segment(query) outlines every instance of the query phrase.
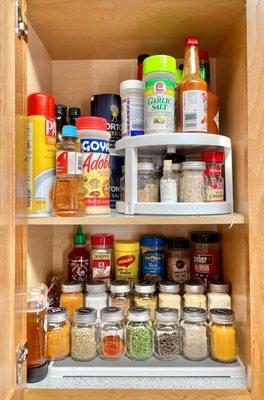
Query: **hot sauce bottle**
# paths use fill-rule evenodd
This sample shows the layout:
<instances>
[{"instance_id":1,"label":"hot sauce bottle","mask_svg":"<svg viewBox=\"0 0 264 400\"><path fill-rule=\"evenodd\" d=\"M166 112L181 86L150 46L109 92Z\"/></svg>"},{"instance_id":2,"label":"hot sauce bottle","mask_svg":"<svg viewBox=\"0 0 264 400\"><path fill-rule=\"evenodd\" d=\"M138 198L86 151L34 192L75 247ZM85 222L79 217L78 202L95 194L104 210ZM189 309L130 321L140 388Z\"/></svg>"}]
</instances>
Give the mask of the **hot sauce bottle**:
<instances>
[{"instance_id":1,"label":"hot sauce bottle","mask_svg":"<svg viewBox=\"0 0 264 400\"><path fill-rule=\"evenodd\" d=\"M83 232L81 226L77 226L77 233L73 237L73 242L75 246L68 256L68 282L76 281L83 282L88 282L89 278L89 253L85 246L87 239L86 235Z\"/></svg>"},{"instance_id":2,"label":"hot sauce bottle","mask_svg":"<svg viewBox=\"0 0 264 400\"><path fill-rule=\"evenodd\" d=\"M185 45L184 66L182 79L178 85L178 99L177 122L177 132L208 132L207 113L207 82L201 77L200 70L198 50L198 38L194 36L190 36L185 39Z\"/></svg>"}]
</instances>

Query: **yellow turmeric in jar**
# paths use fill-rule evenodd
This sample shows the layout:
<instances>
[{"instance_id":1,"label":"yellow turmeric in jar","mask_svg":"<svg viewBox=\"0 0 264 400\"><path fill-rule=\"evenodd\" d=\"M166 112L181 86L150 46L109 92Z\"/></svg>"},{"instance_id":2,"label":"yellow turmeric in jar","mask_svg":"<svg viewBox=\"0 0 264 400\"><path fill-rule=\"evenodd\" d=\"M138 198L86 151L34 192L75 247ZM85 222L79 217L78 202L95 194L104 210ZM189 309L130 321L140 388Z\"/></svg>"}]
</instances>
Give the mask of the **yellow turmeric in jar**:
<instances>
[{"instance_id":1,"label":"yellow turmeric in jar","mask_svg":"<svg viewBox=\"0 0 264 400\"><path fill-rule=\"evenodd\" d=\"M219 319L219 315L213 315L211 312L211 316L212 322L210 328L210 347L211 357L216 360L220 362L225 362L227 363L236 361L237 357L237 342L236 331L233 325L233 313L229 310L225 310L225 314L228 318L224 319L223 317L221 322ZM218 312L226 309L213 309L212 311L213 313Z\"/></svg>"},{"instance_id":2,"label":"yellow turmeric in jar","mask_svg":"<svg viewBox=\"0 0 264 400\"><path fill-rule=\"evenodd\" d=\"M77 282L71 282L66 284L62 284L62 291L61 295L60 302L61 307L65 307L67 309L69 322L73 322L72 321L73 314L75 310L84 306L84 299L82 291L82 284Z\"/></svg>"},{"instance_id":3,"label":"yellow turmeric in jar","mask_svg":"<svg viewBox=\"0 0 264 400\"><path fill-rule=\"evenodd\" d=\"M49 308L47 314L47 325L48 323L47 332L47 356L49 360L60 360L70 355L70 324L67 320L67 313L66 308L60 307Z\"/></svg>"}]
</instances>

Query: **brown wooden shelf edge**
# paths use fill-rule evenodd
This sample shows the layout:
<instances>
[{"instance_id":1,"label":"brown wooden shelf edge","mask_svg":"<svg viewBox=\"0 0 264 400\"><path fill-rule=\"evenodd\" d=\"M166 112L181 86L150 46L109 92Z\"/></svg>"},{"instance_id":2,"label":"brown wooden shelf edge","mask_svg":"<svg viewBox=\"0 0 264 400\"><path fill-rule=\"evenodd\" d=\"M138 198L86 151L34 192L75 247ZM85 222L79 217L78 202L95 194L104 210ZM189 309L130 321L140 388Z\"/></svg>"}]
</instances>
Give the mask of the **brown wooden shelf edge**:
<instances>
[{"instance_id":1,"label":"brown wooden shelf edge","mask_svg":"<svg viewBox=\"0 0 264 400\"><path fill-rule=\"evenodd\" d=\"M239 390L217 390L213 389L209 390L166 390L166 395L164 394L164 390L158 389L154 390L114 389L116 390L104 389L26 389L24 392L24 400L50 400L55 398L58 400L64 400L68 399L75 400L85 400L89 397L89 400L119 400L123 399L128 400L164 400L164 395L167 400L193 400L249 400L251 396L250 392L245 389Z\"/></svg>"}]
</instances>

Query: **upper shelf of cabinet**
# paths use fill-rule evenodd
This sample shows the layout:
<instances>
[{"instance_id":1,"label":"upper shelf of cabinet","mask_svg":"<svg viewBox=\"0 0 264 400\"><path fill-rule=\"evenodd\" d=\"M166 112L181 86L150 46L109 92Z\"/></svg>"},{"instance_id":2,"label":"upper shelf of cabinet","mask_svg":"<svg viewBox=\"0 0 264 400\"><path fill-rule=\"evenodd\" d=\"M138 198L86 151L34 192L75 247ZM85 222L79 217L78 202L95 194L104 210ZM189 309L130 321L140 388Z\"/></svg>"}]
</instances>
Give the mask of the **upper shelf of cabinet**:
<instances>
[{"instance_id":1,"label":"upper shelf of cabinet","mask_svg":"<svg viewBox=\"0 0 264 400\"><path fill-rule=\"evenodd\" d=\"M97 225L141 225L199 225L205 224L210 225L231 225L244 224L244 216L238 213L234 213L219 215L208 215L192 216L184 215L170 216L134 215L132 216L113 213L110 215L101 215L81 217L74 217L64 218L62 217L28 218L28 225L88 225L92 226Z\"/></svg>"},{"instance_id":2,"label":"upper shelf of cabinet","mask_svg":"<svg viewBox=\"0 0 264 400\"><path fill-rule=\"evenodd\" d=\"M222 0L216 1L198 0L154 0L125 0L121 1L115 0L27 0L28 18L46 48L52 59L62 60L91 59L135 59L140 53L159 54L169 54L182 58L184 36L191 34L199 35L201 46L209 51L211 57L215 57L243 11L244 0Z\"/></svg>"}]
</instances>

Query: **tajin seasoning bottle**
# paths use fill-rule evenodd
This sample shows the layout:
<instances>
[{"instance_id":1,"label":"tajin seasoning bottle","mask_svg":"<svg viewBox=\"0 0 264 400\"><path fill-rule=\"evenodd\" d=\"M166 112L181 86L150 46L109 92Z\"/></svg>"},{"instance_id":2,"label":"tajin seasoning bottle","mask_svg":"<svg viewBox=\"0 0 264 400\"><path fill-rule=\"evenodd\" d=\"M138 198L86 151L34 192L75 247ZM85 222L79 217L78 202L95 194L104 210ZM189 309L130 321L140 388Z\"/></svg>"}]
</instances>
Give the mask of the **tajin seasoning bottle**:
<instances>
[{"instance_id":1,"label":"tajin seasoning bottle","mask_svg":"<svg viewBox=\"0 0 264 400\"><path fill-rule=\"evenodd\" d=\"M198 50L198 38L194 36L190 36L185 39L185 46L184 67L182 79L178 85L177 91L178 99L177 126L177 132L208 132L207 115L207 82L201 77Z\"/></svg>"},{"instance_id":2,"label":"tajin seasoning bottle","mask_svg":"<svg viewBox=\"0 0 264 400\"><path fill-rule=\"evenodd\" d=\"M208 90L207 89L208 97L208 109L207 107L208 115L208 121L207 119L208 127L208 133L219 133L219 98L215 93L211 91L210 86L210 66L209 55L206 50L200 50L199 53L200 64L201 74L202 78L206 81Z\"/></svg>"},{"instance_id":3,"label":"tajin seasoning bottle","mask_svg":"<svg viewBox=\"0 0 264 400\"><path fill-rule=\"evenodd\" d=\"M68 282L76 281L83 282L88 282L89 278L89 252L85 247L87 240L87 236L83 233L81 225L78 225L76 234L73 237L73 242L74 246L73 250L69 253L68 258Z\"/></svg>"}]
</instances>

